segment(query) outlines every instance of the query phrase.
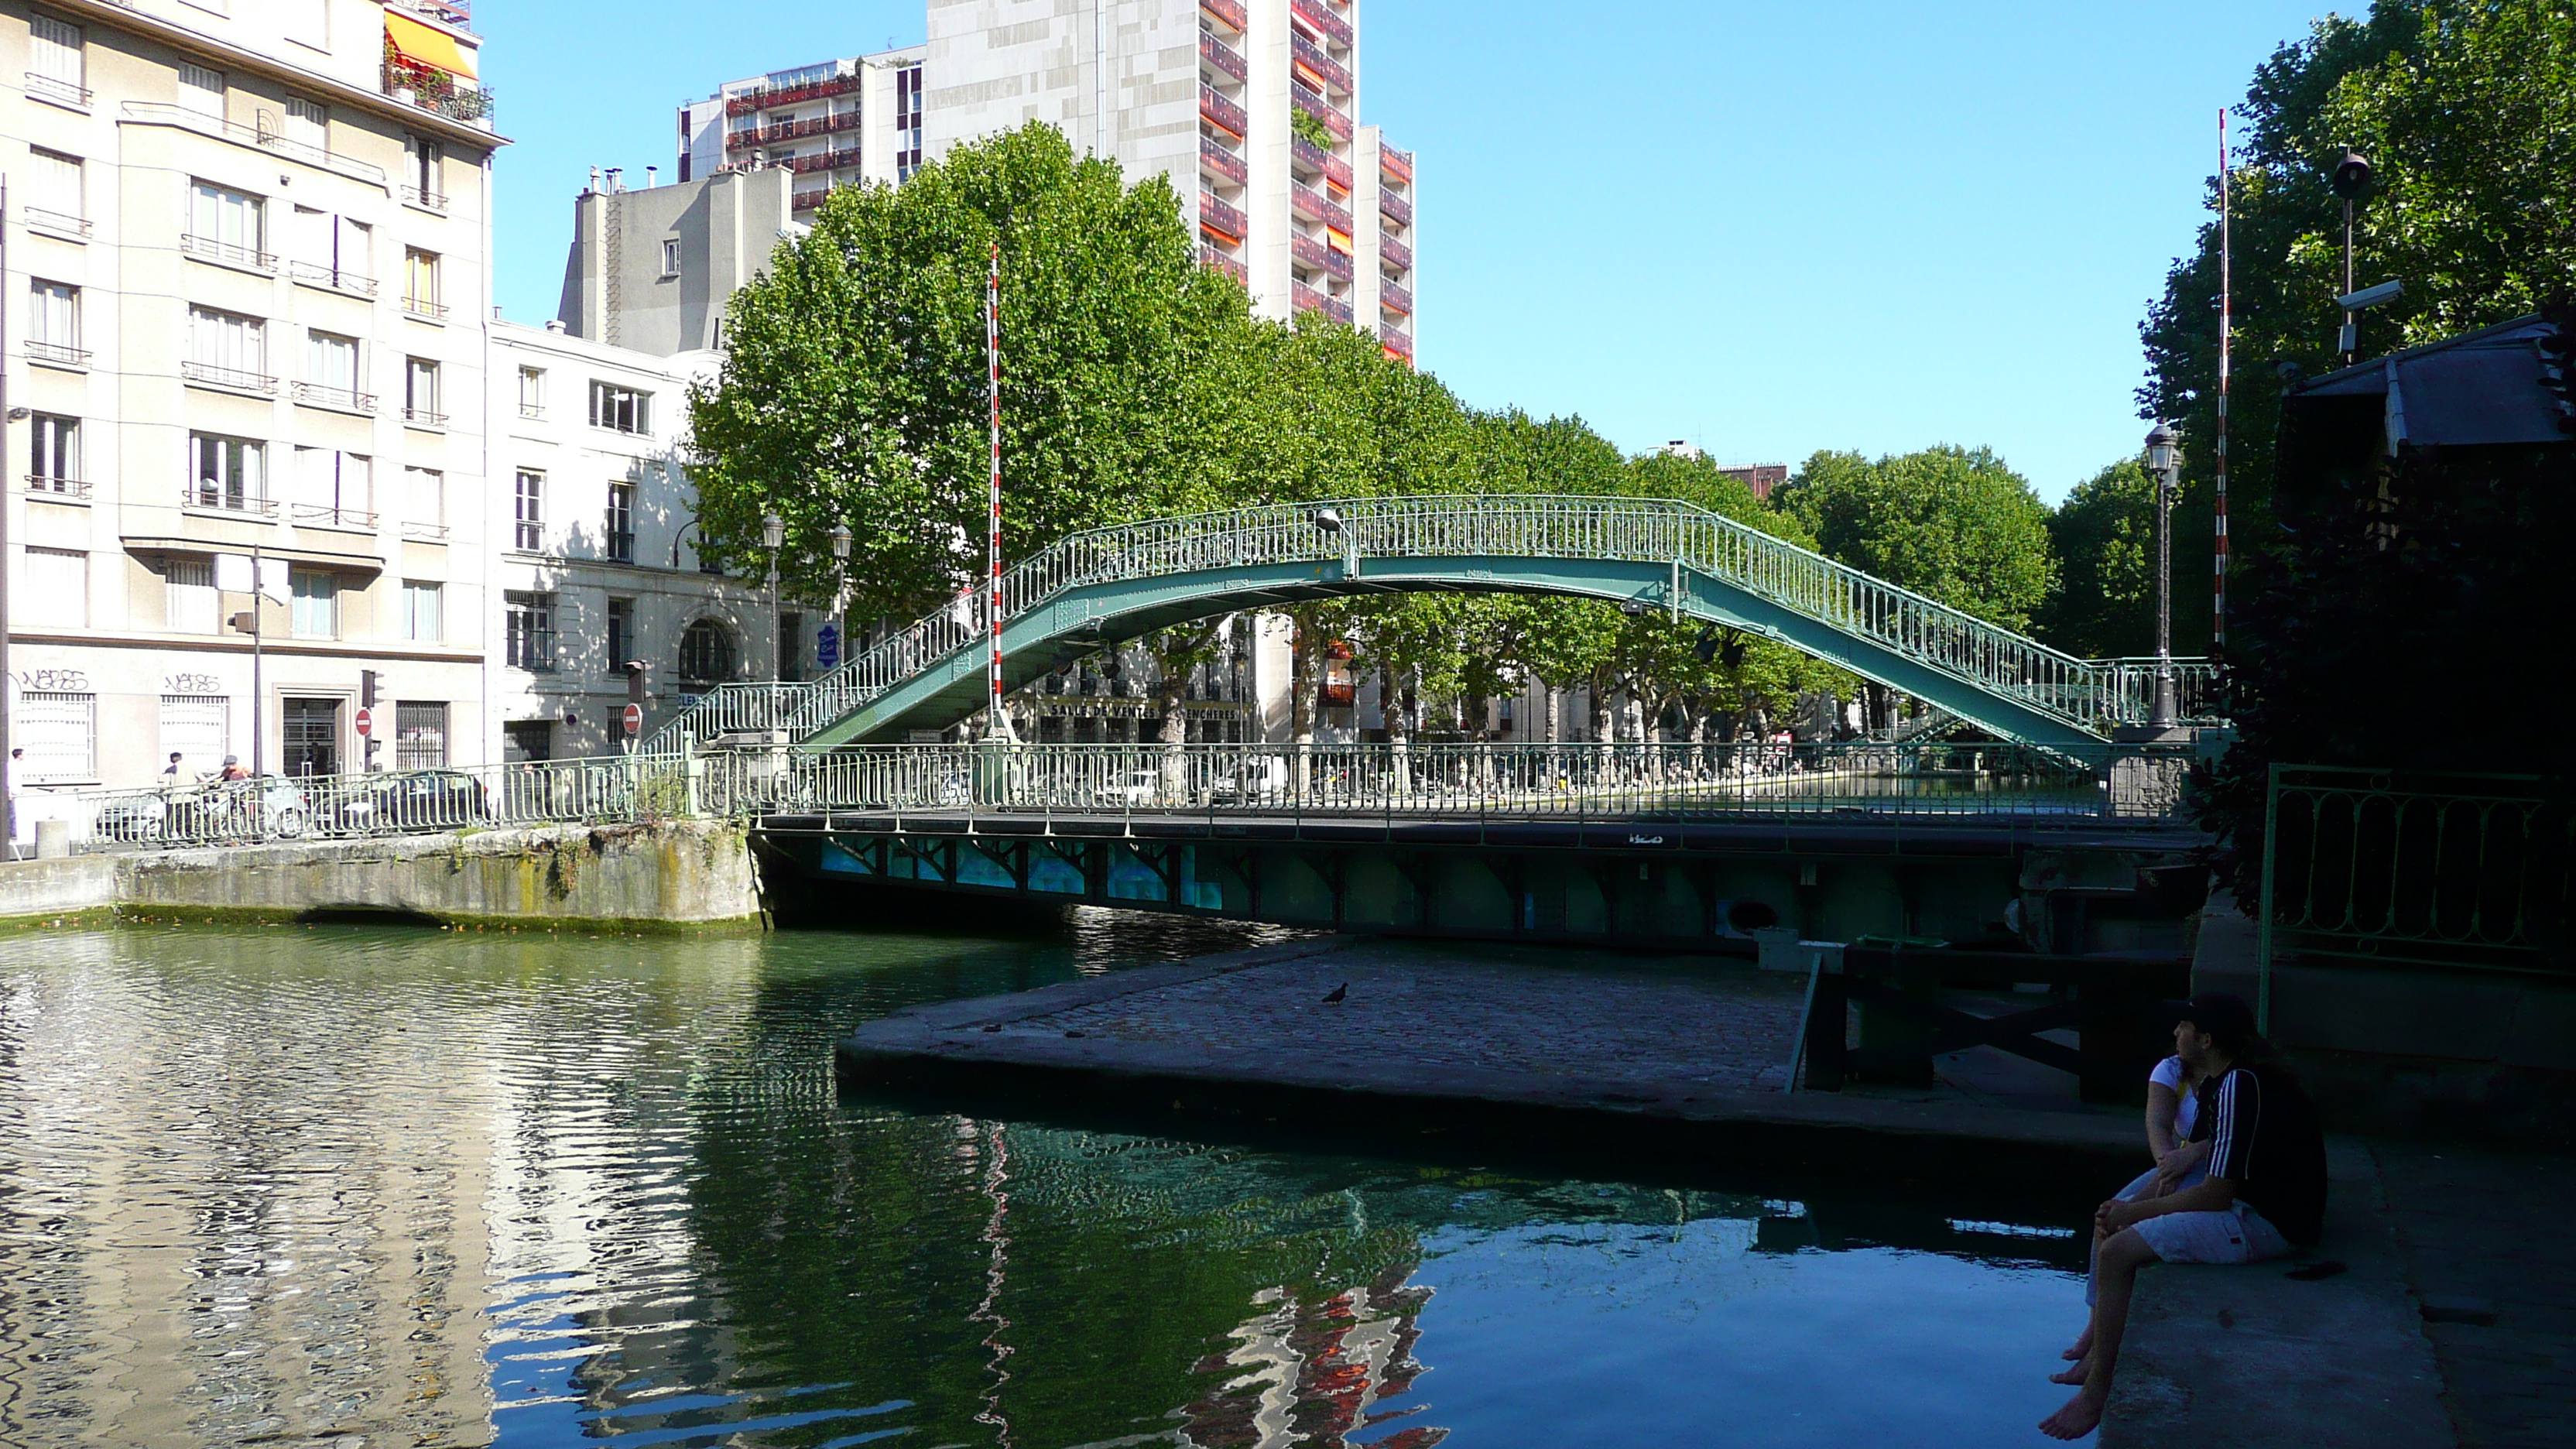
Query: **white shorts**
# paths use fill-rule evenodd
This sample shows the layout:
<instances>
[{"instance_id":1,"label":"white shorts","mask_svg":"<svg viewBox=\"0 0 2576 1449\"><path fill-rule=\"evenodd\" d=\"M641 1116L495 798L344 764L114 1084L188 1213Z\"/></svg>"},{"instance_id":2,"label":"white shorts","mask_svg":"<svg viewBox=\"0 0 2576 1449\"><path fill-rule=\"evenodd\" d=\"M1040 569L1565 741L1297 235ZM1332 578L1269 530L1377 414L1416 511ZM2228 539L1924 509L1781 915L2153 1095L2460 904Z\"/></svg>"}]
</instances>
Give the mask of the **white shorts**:
<instances>
[{"instance_id":1,"label":"white shorts","mask_svg":"<svg viewBox=\"0 0 2576 1449\"><path fill-rule=\"evenodd\" d=\"M2252 1208L2240 1202L2226 1211L2171 1213L2144 1219L2132 1227L2163 1262L2234 1265L2263 1261L2288 1255L2293 1250L2278 1230Z\"/></svg>"}]
</instances>

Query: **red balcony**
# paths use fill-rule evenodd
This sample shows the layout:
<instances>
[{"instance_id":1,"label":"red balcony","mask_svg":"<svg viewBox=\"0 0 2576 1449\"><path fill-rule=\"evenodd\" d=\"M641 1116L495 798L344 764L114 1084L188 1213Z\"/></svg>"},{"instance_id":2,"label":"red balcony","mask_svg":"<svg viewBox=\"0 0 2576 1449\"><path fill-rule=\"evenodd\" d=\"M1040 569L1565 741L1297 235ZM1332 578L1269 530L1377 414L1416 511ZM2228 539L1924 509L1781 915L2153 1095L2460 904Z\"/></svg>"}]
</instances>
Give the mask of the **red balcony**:
<instances>
[{"instance_id":1,"label":"red balcony","mask_svg":"<svg viewBox=\"0 0 2576 1449\"><path fill-rule=\"evenodd\" d=\"M1323 97L1293 84L1288 89L1294 107L1321 121L1337 143L1347 143L1352 138L1353 124L1349 117L1333 106Z\"/></svg>"},{"instance_id":2,"label":"red balcony","mask_svg":"<svg viewBox=\"0 0 2576 1449\"><path fill-rule=\"evenodd\" d=\"M1200 248L1200 258L1203 265L1231 276L1240 283L1248 286L1248 267L1241 261L1212 246L1202 244Z\"/></svg>"},{"instance_id":3,"label":"red balcony","mask_svg":"<svg viewBox=\"0 0 2576 1449\"><path fill-rule=\"evenodd\" d=\"M726 146L729 151L816 135L855 130L861 125L861 112L853 110L838 114L765 127L749 128L727 133Z\"/></svg>"},{"instance_id":4,"label":"red balcony","mask_svg":"<svg viewBox=\"0 0 2576 1449\"><path fill-rule=\"evenodd\" d=\"M820 207L829 194L830 187L810 191L794 193L792 197L792 211L807 211Z\"/></svg>"},{"instance_id":5,"label":"red balcony","mask_svg":"<svg viewBox=\"0 0 2576 1449\"><path fill-rule=\"evenodd\" d=\"M1203 175L1212 179L1240 186L1248 183L1248 165L1244 158L1213 138L1203 135L1200 139L1200 169Z\"/></svg>"},{"instance_id":6,"label":"red balcony","mask_svg":"<svg viewBox=\"0 0 2576 1449\"><path fill-rule=\"evenodd\" d=\"M1218 93L1211 87L1204 84L1200 87L1199 113L1204 120L1240 140L1248 132L1248 115L1240 105Z\"/></svg>"},{"instance_id":7,"label":"red balcony","mask_svg":"<svg viewBox=\"0 0 2576 1449\"><path fill-rule=\"evenodd\" d=\"M1381 191L1379 198L1379 209L1386 218L1400 226L1410 226L1413 221L1413 210L1409 200Z\"/></svg>"},{"instance_id":8,"label":"red balcony","mask_svg":"<svg viewBox=\"0 0 2576 1449\"><path fill-rule=\"evenodd\" d=\"M1248 65L1242 55L1210 33L1202 30L1199 37L1199 50L1201 58L1207 66L1239 83L1248 81Z\"/></svg>"},{"instance_id":9,"label":"red balcony","mask_svg":"<svg viewBox=\"0 0 2576 1449\"><path fill-rule=\"evenodd\" d=\"M1355 266L1350 256L1331 247L1322 240L1301 235L1291 235L1291 255L1300 263L1347 281L1355 276Z\"/></svg>"},{"instance_id":10,"label":"red balcony","mask_svg":"<svg viewBox=\"0 0 2576 1449\"><path fill-rule=\"evenodd\" d=\"M1414 356L1414 341L1406 332L1387 330L1380 333L1381 348L1387 356L1410 364Z\"/></svg>"},{"instance_id":11,"label":"red balcony","mask_svg":"<svg viewBox=\"0 0 2576 1449\"><path fill-rule=\"evenodd\" d=\"M1413 309L1413 300L1409 290L1397 284L1382 281L1380 289L1381 295L1381 307L1386 311L1402 316L1411 316Z\"/></svg>"},{"instance_id":12,"label":"red balcony","mask_svg":"<svg viewBox=\"0 0 2576 1449\"><path fill-rule=\"evenodd\" d=\"M1291 37L1292 64L1306 72L1309 80L1327 93L1345 96L1352 94L1355 88L1347 68L1330 58L1321 47L1296 34L1292 28Z\"/></svg>"},{"instance_id":13,"label":"red balcony","mask_svg":"<svg viewBox=\"0 0 2576 1449\"><path fill-rule=\"evenodd\" d=\"M1402 271L1410 271L1413 266L1413 257L1408 245L1382 234L1380 241L1380 253L1383 263Z\"/></svg>"},{"instance_id":14,"label":"red balcony","mask_svg":"<svg viewBox=\"0 0 2576 1449\"><path fill-rule=\"evenodd\" d=\"M1414 154L1382 146L1379 155L1382 176L1401 184L1410 185L1414 178Z\"/></svg>"},{"instance_id":15,"label":"red balcony","mask_svg":"<svg viewBox=\"0 0 2576 1449\"><path fill-rule=\"evenodd\" d=\"M1327 294L1304 284L1292 282L1292 310L1296 312L1314 311L1323 314L1329 320L1349 326L1353 318L1348 300Z\"/></svg>"},{"instance_id":16,"label":"red balcony","mask_svg":"<svg viewBox=\"0 0 2576 1449\"><path fill-rule=\"evenodd\" d=\"M1239 209L1214 196L1202 194L1199 198L1199 223L1202 229L1224 240L1230 245L1240 243L1248 231L1246 219Z\"/></svg>"},{"instance_id":17,"label":"red balcony","mask_svg":"<svg viewBox=\"0 0 2576 1449\"><path fill-rule=\"evenodd\" d=\"M1352 187L1353 175L1348 162L1332 154L1304 137L1291 134L1292 165L1320 172L1347 193Z\"/></svg>"},{"instance_id":18,"label":"red balcony","mask_svg":"<svg viewBox=\"0 0 2576 1449\"><path fill-rule=\"evenodd\" d=\"M1229 26L1238 35L1244 32L1247 26L1247 16L1242 0L1199 0L1199 8L1208 15Z\"/></svg>"},{"instance_id":19,"label":"red balcony","mask_svg":"<svg viewBox=\"0 0 2576 1449\"><path fill-rule=\"evenodd\" d=\"M1297 215L1322 223L1348 236L1353 230L1349 211L1318 192L1307 187L1293 184L1290 189L1292 208Z\"/></svg>"},{"instance_id":20,"label":"red balcony","mask_svg":"<svg viewBox=\"0 0 2576 1449\"><path fill-rule=\"evenodd\" d=\"M841 150L796 157L781 163L793 172L799 174L858 167L861 163L862 152L857 146Z\"/></svg>"},{"instance_id":21,"label":"red balcony","mask_svg":"<svg viewBox=\"0 0 2576 1449\"><path fill-rule=\"evenodd\" d=\"M1313 33L1343 47L1350 47L1354 42L1353 31L1348 21L1335 14L1319 0L1291 0L1291 22L1303 25Z\"/></svg>"},{"instance_id":22,"label":"red balcony","mask_svg":"<svg viewBox=\"0 0 2576 1449\"><path fill-rule=\"evenodd\" d=\"M765 109L858 92L862 79L856 75L846 75L787 87L755 89L728 99L725 110L728 116L742 115Z\"/></svg>"}]
</instances>

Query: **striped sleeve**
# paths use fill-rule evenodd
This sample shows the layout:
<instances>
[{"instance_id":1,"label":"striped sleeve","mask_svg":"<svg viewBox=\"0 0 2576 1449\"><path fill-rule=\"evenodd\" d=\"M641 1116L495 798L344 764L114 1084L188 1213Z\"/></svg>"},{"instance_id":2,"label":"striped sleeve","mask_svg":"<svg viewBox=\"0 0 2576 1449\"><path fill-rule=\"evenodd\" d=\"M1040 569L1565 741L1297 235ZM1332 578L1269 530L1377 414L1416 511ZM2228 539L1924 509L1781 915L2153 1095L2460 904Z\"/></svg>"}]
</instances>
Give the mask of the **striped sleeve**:
<instances>
[{"instance_id":1,"label":"striped sleeve","mask_svg":"<svg viewBox=\"0 0 2576 1449\"><path fill-rule=\"evenodd\" d=\"M2216 1094L2210 1136L2212 1145L2209 1176L2241 1184L2249 1179L2254 1148L2261 1126L2261 1085L2254 1073L2238 1068L2227 1073Z\"/></svg>"}]
</instances>

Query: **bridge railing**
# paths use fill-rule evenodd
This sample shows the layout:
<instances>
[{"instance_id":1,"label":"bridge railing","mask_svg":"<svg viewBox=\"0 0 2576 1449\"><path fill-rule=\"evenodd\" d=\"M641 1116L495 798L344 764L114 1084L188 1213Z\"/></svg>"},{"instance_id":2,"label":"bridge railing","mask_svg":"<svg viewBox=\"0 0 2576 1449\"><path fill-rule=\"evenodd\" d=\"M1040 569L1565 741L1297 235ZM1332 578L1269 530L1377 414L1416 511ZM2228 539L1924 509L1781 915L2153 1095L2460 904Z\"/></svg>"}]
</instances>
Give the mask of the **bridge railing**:
<instances>
[{"instance_id":1,"label":"bridge railing","mask_svg":"<svg viewBox=\"0 0 2576 1449\"><path fill-rule=\"evenodd\" d=\"M1506 494L1333 500L1339 530L1327 532L1314 521L1323 503L1284 504L1137 522L1068 536L1007 571L1000 592L1005 621L1072 588L1222 568L1380 558L1479 557L1600 559L1674 564L1709 576L2083 729L2143 721L2147 714L2127 662L2082 660L1748 526L1675 499ZM864 650L808 685L723 685L667 724L655 738L713 738L730 719L754 715L801 735L810 734L988 635L987 598L977 588Z\"/></svg>"},{"instance_id":2,"label":"bridge railing","mask_svg":"<svg viewBox=\"0 0 2576 1449\"><path fill-rule=\"evenodd\" d=\"M1567 818L1778 816L2010 816L2056 822L2172 822L2184 816L2179 781L2190 760L2188 748L2105 746L2090 760L2025 746L1855 742L1847 744L1296 745L880 745L814 752L779 749L708 757L702 795L710 812L740 816L844 812L953 812L1074 817L1193 814L1209 816ZM2139 788L2139 776L2153 776L2163 788Z\"/></svg>"}]
</instances>

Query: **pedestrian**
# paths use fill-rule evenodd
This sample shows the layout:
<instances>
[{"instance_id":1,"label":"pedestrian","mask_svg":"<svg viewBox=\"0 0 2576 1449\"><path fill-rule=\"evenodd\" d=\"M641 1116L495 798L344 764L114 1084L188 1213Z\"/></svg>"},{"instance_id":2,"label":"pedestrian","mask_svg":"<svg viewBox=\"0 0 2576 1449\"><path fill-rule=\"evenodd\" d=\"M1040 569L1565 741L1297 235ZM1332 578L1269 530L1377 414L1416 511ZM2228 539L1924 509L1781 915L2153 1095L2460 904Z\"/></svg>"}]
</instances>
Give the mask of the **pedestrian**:
<instances>
[{"instance_id":1,"label":"pedestrian","mask_svg":"<svg viewBox=\"0 0 2576 1449\"><path fill-rule=\"evenodd\" d=\"M181 775L182 752L174 751L169 754L167 765L161 773L172 784L177 784Z\"/></svg>"},{"instance_id":2,"label":"pedestrian","mask_svg":"<svg viewBox=\"0 0 2576 1449\"><path fill-rule=\"evenodd\" d=\"M5 819L0 821L0 841L6 841L6 859L16 860L16 825L21 773L24 751L22 747L13 747L6 762L5 787L5 801L0 803L0 815L5 815Z\"/></svg>"},{"instance_id":3,"label":"pedestrian","mask_svg":"<svg viewBox=\"0 0 2576 1449\"><path fill-rule=\"evenodd\" d=\"M241 766L237 755L229 755L224 756L223 765L219 778L225 782L239 782L250 779L249 772Z\"/></svg>"}]
</instances>

